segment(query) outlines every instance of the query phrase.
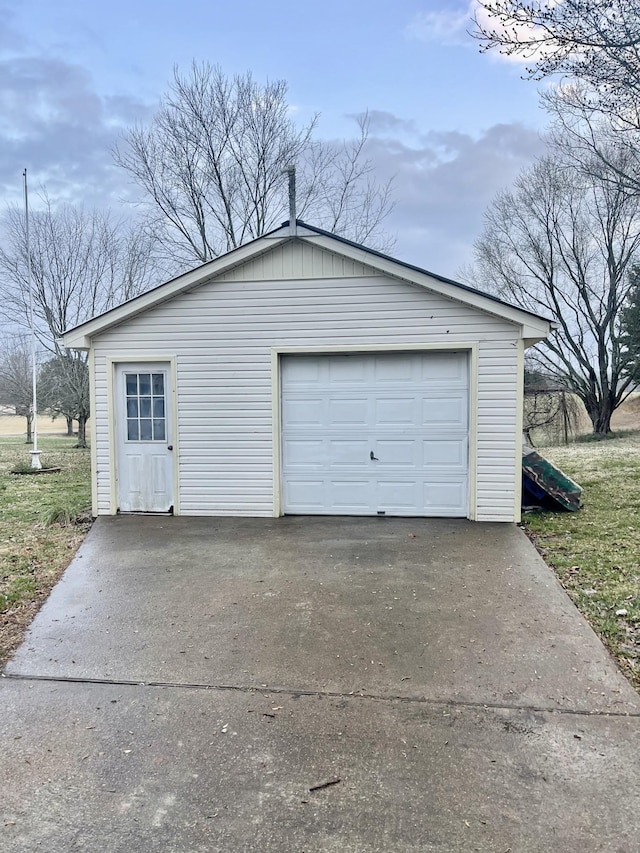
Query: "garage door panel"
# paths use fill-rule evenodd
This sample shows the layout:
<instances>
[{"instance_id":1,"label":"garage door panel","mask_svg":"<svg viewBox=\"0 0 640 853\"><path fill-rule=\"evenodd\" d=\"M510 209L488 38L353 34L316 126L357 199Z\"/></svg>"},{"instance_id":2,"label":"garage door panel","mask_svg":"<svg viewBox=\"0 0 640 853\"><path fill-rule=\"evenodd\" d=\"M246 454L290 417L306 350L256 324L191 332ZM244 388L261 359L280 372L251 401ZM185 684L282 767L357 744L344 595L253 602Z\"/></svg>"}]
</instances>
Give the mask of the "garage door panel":
<instances>
[{"instance_id":1,"label":"garage door panel","mask_svg":"<svg viewBox=\"0 0 640 853\"><path fill-rule=\"evenodd\" d=\"M415 381L416 375L416 364L415 359L409 356L397 356L391 360L385 356L375 356L373 360L374 370L373 380L383 386L387 383L410 383Z\"/></svg>"},{"instance_id":2,"label":"garage door panel","mask_svg":"<svg viewBox=\"0 0 640 853\"><path fill-rule=\"evenodd\" d=\"M328 454L325 458L325 462L328 460L330 467L341 466L358 466L368 470L369 462L370 462L368 449L370 442L365 440L349 439L331 439L327 441L328 449Z\"/></svg>"},{"instance_id":3,"label":"garage door panel","mask_svg":"<svg viewBox=\"0 0 640 853\"><path fill-rule=\"evenodd\" d=\"M419 464L419 459L416 457L419 452L419 441L416 439L407 439L401 440L387 439L373 441L373 449L374 455L377 459L376 468L383 468L391 466L406 466L414 468Z\"/></svg>"},{"instance_id":4,"label":"garage door panel","mask_svg":"<svg viewBox=\"0 0 640 853\"><path fill-rule=\"evenodd\" d=\"M322 468L325 464L326 454L325 441L321 438L316 439L286 439L283 443L283 462L286 467L318 467Z\"/></svg>"},{"instance_id":5,"label":"garage door panel","mask_svg":"<svg viewBox=\"0 0 640 853\"><path fill-rule=\"evenodd\" d=\"M323 510L327 501L325 483L325 479L315 479L290 477L286 483L285 496L286 503L295 511L318 512Z\"/></svg>"},{"instance_id":6,"label":"garage door panel","mask_svg":"<svg viewBox=\"0 0 640 853\"><path fill-rule=\"evenodd\" d=\"M458 514L460 505L465 499L466 487L467 489L466 479L457 481L452 481L448 478L446 482L425 482L423 494L425 507L439 514Z\"/></svg>"},{"instance_id":7,"label":"garage door panel","mask_svg":"<svg viewBox=\"0 0 640 853\"><path fill-rule=\"evenodd\" d=\"M335 479L330 481L330 491L331 503L336 511L347 511L350 509L364 511L369 511L371 507L371 491L369 478L363 478L357 479Z\"/></svg>"},{"instance_id":8,"label":"garage door panel","mask_svg":"<svg viewBox=\"0 0 640 853\"><path fill-rule=\"evenodd\" d=\"M328 382L339 385L346 383L362 384L366 381L367 375L367 359L360 356L335 356L330 359L328 363Z\"/></svg>"},{"instance_id":9,"label":"garage door panel","mask_svg":"<svg viewBox=\"0 0 640 853\"><path fill-rule=\"evenodd\" d=\"M451 358L452 353L432 353L420 361L420 379L425 383L449 387L456 385L461 388L467 387L467 367L466 358Z\"/></svg>"},{"instance_id":10,"label":"garage door panel","mask_svg":"<svg viewBox=\"0 0 640 853\"><path fill-rule=\"evenodd\" d=\"M370 404L367 397L350 399L348 398L336 398L334 397L329 399L328 410L328 422L326 426L330 427L345 425L355 425L366 427L369 422L369 416Z\"/></svg>"},{"instance_id":11,"label":"garage door panel","mask_svg":"<svg viewBox=\"0 0 640 853\"><path fill-rule=\"evenodd\" d=\"M408 480L385 480L377 482L377 494L378 498L377 505L381 511L387 512L400 511L409 512L414 509L419 502L419 484L414 481Z\"/></svg>"},{"instance_id":12,"label":"garage door panel","mask_svg":"<svg viewBox=\"0 0 640 853\"><path fill-rule=\"evenodd\" d=\"M294 359L287 359L282 365L281 375L283 383L286 383L288 388L294 388L299 387L307 390L311 385L321 382L321 375L323 371L323 363L316 358L308 356L301 356Z\"/></svg>"},{"instance_id":13,"label":"garage door panel","mask_svg":"<svg viewBox=\"0 0 640 853\"><path fill-rule=\"evenodd\" d=\"M292 399L284 400L282 405L283 411L283 422L290 427L315 425L324 427L326 420L326 401L321 398L305 397L301 399Z\"/></svg>"},{"instance_id":14,"label":"garage door panel","mask_svg":"<svg viewBox=\"0 0 640 853\"><path fill-rule=\"evenodd\" d=\"M451 469L456 469L460 472L467 472L468 446L467 436L456 439L427 439L422 442L423 458L423 466L430 469L444 467Z\"/></svg>"},{"instance_id":15,"label":"garage door panel","mask_svg":"<svg viewBox=\"0 0 640 853\"><path fill-rule=\"evenodd\" d=\"M417 402L415 396L409 397L378 397L374 402L374 427L379 426L383 427L398 426L408 426L416 424L416 408Z\"/></svg>"},{"instance_id":16,"label":"garage door panel","mask_svg":"<svg viewBox=\"0 0 640 853\"><path fill-rule=\"evenodd\" d=\"M460 428L463 424L466 428L467 414L466 400L458 396L434 396L422 398L422 426L427 427L437 426L439 429L446 425L455 428Z\"/></svg>"},{"instance_id":17,"label":"garage door panel","mask_svg":"<svg viewBox=\"0 0 640 853\"><path fill-rule=\"evenodd\" d=\"M290 513L372 515L379 513L394 515L433 515L466 516L468 499L468 386L466 353L361 354L353 356L282 356L281 391L283 510Z\"/></svg>"}]
</instances>

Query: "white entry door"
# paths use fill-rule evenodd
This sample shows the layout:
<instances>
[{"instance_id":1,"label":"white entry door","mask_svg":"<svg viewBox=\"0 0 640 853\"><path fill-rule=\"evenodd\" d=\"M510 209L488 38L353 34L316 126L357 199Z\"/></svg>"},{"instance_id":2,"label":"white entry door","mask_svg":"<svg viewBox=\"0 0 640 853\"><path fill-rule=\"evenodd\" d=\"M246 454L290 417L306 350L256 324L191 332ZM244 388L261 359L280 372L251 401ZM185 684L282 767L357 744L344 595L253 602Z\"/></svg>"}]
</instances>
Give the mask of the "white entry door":
<instances>
[{"instance_id":1,"label":"white entry door","mask_svg":"<svg viewBox=\"0 0 640 853\"><path fill-rule=\"evenodd\" d=\"M115 382L116 393L117 445L117 490L118 508L120 512L169 512L173 505L173 472L172 421L170 409L170 365L165 363L117 364Z\"/></svg>"},{"instance_id":2,"label":"white entry door","mask_svg":"<svg viewBox=\"0 0 640 853\"><path fill-rule=\"evenodd\" d=\"M468 516L468 405L469 395L468 358L465 352L410 353L335 355L286 355L281 361L282 483L284 513L321 514L420 516Z\"/></svg>"}]
</instances>

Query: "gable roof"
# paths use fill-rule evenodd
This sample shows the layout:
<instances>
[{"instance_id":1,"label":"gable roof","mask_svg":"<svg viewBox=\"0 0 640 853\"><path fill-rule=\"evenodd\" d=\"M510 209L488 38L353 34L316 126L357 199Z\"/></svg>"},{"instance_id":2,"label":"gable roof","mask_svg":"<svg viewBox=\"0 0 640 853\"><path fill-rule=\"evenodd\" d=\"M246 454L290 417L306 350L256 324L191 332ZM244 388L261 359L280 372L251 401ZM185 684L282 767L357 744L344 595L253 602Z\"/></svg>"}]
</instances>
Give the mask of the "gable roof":
<instances>
[{"instance_id":1,"label":"gable roof","mask_svg":"<svg viewBox=\"0 0 640 853\"><path fill-rule=\"evenodd\" d=\"M548 319L504 302L494 295L480 291L464 284L401 261L296 219L294 228L286 221L281 227L219 257L207 262L81 324L66 331L62 337L65 348L88 349L92 337L178 295L212 281L239 266L292 241L303 241L330 252L368 266L381 273L413 283L453 300L501 318L521 327L521 337L534 342L547 336L553 326Z\"/></svg>"}]
</instances>

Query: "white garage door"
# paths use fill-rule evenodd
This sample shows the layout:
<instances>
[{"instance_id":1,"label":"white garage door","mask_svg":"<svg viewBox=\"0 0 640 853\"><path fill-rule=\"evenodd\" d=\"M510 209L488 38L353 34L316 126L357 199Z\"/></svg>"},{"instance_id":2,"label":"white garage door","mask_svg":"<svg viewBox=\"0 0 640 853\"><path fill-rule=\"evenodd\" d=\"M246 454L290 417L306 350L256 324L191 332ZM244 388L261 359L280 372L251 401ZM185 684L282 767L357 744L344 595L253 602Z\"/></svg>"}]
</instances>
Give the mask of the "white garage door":
<instances>
[{"instance_id":1,"label":"white garage door","mask_svg":"<svg viewBox=\"0 0 640 853\"><path fill-rule=\"evenodd\" d=\"M466 516L468 512L468 370L466 353L444 352L300 356L283 356L281 367L282 409L282 483L284 512L294 514L394 515L399 516Z\"/></svg>"}]
</instances>

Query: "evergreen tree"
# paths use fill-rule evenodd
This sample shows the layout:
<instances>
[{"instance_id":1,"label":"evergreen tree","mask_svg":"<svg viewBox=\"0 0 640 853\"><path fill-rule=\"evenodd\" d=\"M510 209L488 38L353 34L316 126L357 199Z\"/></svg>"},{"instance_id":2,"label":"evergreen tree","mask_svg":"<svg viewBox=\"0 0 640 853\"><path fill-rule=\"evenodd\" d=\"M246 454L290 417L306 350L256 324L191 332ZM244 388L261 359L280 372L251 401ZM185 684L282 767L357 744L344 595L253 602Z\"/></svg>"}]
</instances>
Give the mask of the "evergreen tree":
<instances>
[{"instance_id":1,"label":"evergreen tree","mask_svg":"<svg viewBox=\"0 0 640 853\"><path fill-rule=\"evenodd\" d=\"M635 265L630 274L631 286L628 294L627 303L621 314L621 341L628 351L630 358L630 362L628 366L628 373L635 381L640 382L640 265Z\"/></svg>"}]
</instances>

